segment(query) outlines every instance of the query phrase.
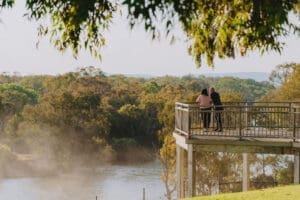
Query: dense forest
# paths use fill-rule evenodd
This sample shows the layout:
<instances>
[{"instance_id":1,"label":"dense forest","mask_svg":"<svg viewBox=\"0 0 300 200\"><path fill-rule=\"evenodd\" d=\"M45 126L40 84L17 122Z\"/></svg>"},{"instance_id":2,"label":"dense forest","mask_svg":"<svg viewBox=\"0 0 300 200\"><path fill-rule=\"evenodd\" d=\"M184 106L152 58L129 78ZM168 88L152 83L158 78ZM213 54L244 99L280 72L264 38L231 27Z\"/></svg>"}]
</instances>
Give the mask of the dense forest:
<instances>
[{"instance_id":1,"label":"dense forest","mask_svg":"<svg viewBox=\"0 0 300 200\"><path fill-rule=\"evenodd\" d=\"M2 146L9 147L12 152L27 154L42 155L55 160L61 165L69 164L79 158L85 162L98 161L140 161L146 159L152 159L151 150L149 155L149 149L158 149L162 144L165 135L171 134L174 127L174 105L176 101L194 101L202 88L206 88L214 84L222 95L223 101L234 100L247 100L252 101L264 95L273 86L266 82L256 82L250 79L244 80L232 77L220 78L207 78L203 76L197 77L189 75L180 78L169 76L148 79L140 78L131 78L120 75L113 75L107 76L99 69L92 67L86 67L73 72L55 76L20 76L16 74L2 73L0 77L0 94L1 122L0 126ZM135 151L136 147L143 150Z\"/></svg>"},{"instance_id":2,"label":"dense forest","mask_svg":"<svg viewBox=\"0 0 300 200\"><path fill-rule=\"evenodd\" d=\"M222 101L241 101L274 100L279 101L290 100L294 101L299 100L299 65L293 64L279 65L271 75L270 81L258 82L251 79L242 79L231 77L210 78L203 76L188 75L181 77L168 76L152 78L142 78L126 77L122 75L106 75L100 69L93 67L81 68L73 72L55 76L45 75L23 76L16 74L1 73L0 78L0 121L0 160L1 176L8 176L12 167L11 163L19 164L26 154L29 160L35 160L34 167L41 171L60 172L80 165L93 166L106 163L125 162L143 162L155 159L160 148L160 158L165 168L162 178L167 184L167 192L173 192L172 183L174 186L175 148L174 141L171 134L174 129L174 102L194 102L202 89L214 85L221 95ZM236 178L240 169L241 155L229 154L213 154L198 155L199 162L216 167L208 169L199 180L203 180L200 184L207 185L211 179L217 176L225 180L230 181ZM258 163L267 160L279 163L287 163L288 167L292 168L290 159L273 156L252 155L252 162ZM225 163L235 163L235 168L231 165L224 169ZM202 194L208 194L210 191L200 189ZM282 180L282 182L289 182L289 180Z\"/></svg>"}]
</instances>

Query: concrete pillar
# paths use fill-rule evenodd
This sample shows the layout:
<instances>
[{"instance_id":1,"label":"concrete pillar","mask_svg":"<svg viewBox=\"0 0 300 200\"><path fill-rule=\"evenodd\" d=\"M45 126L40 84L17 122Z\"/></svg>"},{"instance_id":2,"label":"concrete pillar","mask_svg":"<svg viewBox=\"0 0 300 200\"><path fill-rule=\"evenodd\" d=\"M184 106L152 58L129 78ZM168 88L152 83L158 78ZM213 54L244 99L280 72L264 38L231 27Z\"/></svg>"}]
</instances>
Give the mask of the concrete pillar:
<instances>
[{"instance_id":1,"label":"concrete pillar","mask_svg":"<svg viewBox=\"0 0 300 200\"><path fill-rule=\"evenodd\" d=\"M182 166L181 167L182 161L182 159L181 161L182 157L181 148L177 143L176 145L176 181L177 193L177 197L179 200L182 196L181 197L182 190L181 192L182 184L181 186L182 179L181 181L182 175L182 170L181 172Z\"/></svg>"},{"instance_id":2,"label":"concrete pillar","mask_svg":"<svg viewBox=\"0 0 300 200\"><path fill-rule=\"evenodd\" d=\"M194 182L195 184L194 177L194 159L193 150L193 146L192 144L188 144L187 159L187 197L191 197L194 196L194 187L195 189Z\"/></svg>"},{"instance_id":3,"label":"concrete pillar","mask_svg":"<svg viewBox=\"0 0 300 200\"><path fill-rule=\"evenodd\" d=\"M300 161L299 157L300 155L299 151L296 151L294 154L294 184L299 184L300 176L300 166L299 159Z\"/></svg>"},{"instance_id":4,"label":"concrete pillar","mask_svg":"<svg viewBox=\"0 0 300 200\"><path fill-rule=\"evenodd\" d=\"M242 155L243 159L242 172L242 191L244 192L248 190L248 179L249 181L248 174L248 155L247 153L243 153Z\"/></svg>"}]
</instances>

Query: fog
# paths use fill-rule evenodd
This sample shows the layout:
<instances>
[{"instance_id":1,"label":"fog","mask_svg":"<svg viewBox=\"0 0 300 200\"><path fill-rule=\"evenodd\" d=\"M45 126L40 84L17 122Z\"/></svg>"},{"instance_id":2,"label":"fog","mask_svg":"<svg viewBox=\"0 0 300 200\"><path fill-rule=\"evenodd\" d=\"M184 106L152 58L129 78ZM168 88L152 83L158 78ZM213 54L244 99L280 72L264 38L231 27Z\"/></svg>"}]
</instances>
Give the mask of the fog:
<instances>
[{"instance_id":1,"label":"fog","mask_svg":"<svg viewBox=\"0 0 300 200\"><path fill-rule=\"evenodd\" d=\"M13 178L0 180L0 199L4 199L15 200L19 199L26 200L52 200L56 199L63 200L82 200L95 199L97 195L98 199L115 200L113 199L136 200L134 199L141 200L143 188L145 188L146 194L146 199L151 199L155 200L160 199L164 199L164 186L160 179L161 166L158 160L144 164L132 165L112 165L100 166L93 169L84 167L80 170L80 166L75 170L69 173L62 173L58 175L35 177Z\"/></svg>"},{"instance_id":2,"label":"fog","mask_svg":"<svg viewBox=\"0 0 300 200\"><path fill-rule=\"evenodd\" d=\"M128 200L141 199L143 188L146 190L146 199L164 199L165 188L160 178L162 170L160 162L155 159L149 162L131 162L119 164L111 162L112 158L114 154L110 148L106 148L94 149L89 146L87 147L78 145L76 133L69 131L64 133L52 127L38 127L30 126L30 128L25 129L23 125L20 129L15 132L19 135L13 135L13 140L8 136L2 136L0 147L0 199L6 200L56 200L80 200L97 199L105 199L109 200L120 199ZM143 150L136 150L136 153L132 152L130 157L138 156Z\"/></svg>"}]
</instances>

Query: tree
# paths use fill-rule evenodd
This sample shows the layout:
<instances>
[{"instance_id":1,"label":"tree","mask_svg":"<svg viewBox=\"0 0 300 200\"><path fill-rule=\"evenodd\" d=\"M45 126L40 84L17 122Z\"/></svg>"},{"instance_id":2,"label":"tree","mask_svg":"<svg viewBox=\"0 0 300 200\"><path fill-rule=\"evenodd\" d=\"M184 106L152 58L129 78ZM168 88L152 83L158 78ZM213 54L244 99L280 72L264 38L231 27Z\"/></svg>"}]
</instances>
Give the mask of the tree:
<instances>
[{"instance_id":1,"label":"tree","mask_svg":"<svg viewBox=\"0 0 300 200\"><path fill-rule=\"evenodd\" d=\"M286 36L292 31L299 32L299 25L292 23L288 17L288 13L295 8L297 1L290 0L280 1L273 0L261 1L257 0L243 1L221 1L199 0L197 4L184 28L192 44L189 46L189 51L195 59L196 63L201 64L201 59L205 54L208 65L213 65L214 58L218 55L219 58L229 57L234 58L238 50L242 56L246 54L248 50L258 49L262 54L266 51L273 50L281 52L283 45L279 38L282 36Z\"/></svg>"},{"instance_id":2,"label":"tree","mask_svg":"<svg viewBox=\"0 0 300 200\"><path fill-rule=\"evenodd\" d=\"M27 0L26 5L27 11L26 16L32 20L40 21L46 17L50 17L50 25L41 25L38 31L40 36L50 35L50 41L59 51L64 51L68 48L72 49L75 57L82 47L90 51L91 54L101 58L100 50L105 43L105 39L103 34L109 27L116 13L120 10L122 4L126 9L127 16L131 29L138 24L143 24L146 31L150 32L153 38L159 38L161 26L166 35L170 35L171 31L179 24L181 25L189 43L189 53L193 56L196 63L199 67L202 62L202 58L206 57L208 65L213 65L213 61L216 56L223 58L227 57L234 58L237 52L244 56L249 50L259 49L261 53L272 50L281 52L284 44L280 41L280 37L300 33L300 25L289 18L289 14L293 11L299 15L299 1L295 0L267 0L263 1L257 0L241 1L194 0L164 0L160 1L152 0L147 1L143 0L121 0L117 1L101 0L88 0L84 1L74 0ZM15 0L1 0L0 7L11 7Z\"/></svg>"},{"instance_id":3,"label":"tree","mask_svg":"<svg viewBox=\"0 0 300 200\"><path fill-rule=\"evenodd\" d=\"M171 200L173 192L176 190L176 182L174 174L175 174L176 158L176 148L175 139L171 136L173 135L167 135L164 140L164 144L160 150L160 159L163 167L163 171L161 175L161 178L164 183L166 190L166 199Z\"/></svg>"},{"instance_id":4,"label":"tree","mask_svg":"<svg viewBox=\"0 0 300 200\"><path fill-rule=\"evenodd\" d=\"M296 63L284 63L286 64L281 64L276 66L274 70L272 71L270 76L269 77L270 82L274 84L275 86L279 86L284 83L288 81L288 77L295 72L296 68Z\"/></svg>"},{"instance_id":5,"label":"tree","mask_svg":"<svg viewBox=\"0 0 300 200\"><path fill-rule=\"evenodd\" d=\"M284 101L291 101L296 102L300 100L300 93L299 89L300 85L300 64L295 64L291 63L293 64L286 64L277 66L271 75L271 80L274 80L274 83L277 83L281 84L280 86L273 91L263 97L262 100Z\"/></svg>"},{"instance_id":6,"label":"tree","mask_svg":"<svg viewBox=\"0 0 300 200\"><path fill-rule=\"evenodd\" d=\"M10 117L14 115L18 115L23 109L26 104L36 104L38 100L38 98L37 94L33 91L29 89L23 87L19 85L11 84L1 84L0 87L0 121L1 119L0 128L0 132L2 131L4 127L6 122L10 119ZM19 117L15 116L15 120Z\"/></svg>"}]
</instances>

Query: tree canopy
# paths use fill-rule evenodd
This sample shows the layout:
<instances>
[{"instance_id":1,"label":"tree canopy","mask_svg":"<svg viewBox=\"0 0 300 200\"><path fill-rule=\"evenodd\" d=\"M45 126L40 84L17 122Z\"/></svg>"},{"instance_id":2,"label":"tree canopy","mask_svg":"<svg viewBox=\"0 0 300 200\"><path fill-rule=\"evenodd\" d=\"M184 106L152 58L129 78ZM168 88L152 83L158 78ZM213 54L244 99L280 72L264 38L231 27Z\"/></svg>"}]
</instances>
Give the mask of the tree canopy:
<instances>
[{"instance_id":1,"label":"tree canopy","mask_svg":"<svg viewBox=\"0 0 300 200\"><path fill-rule=\"evenodd\" d=\"M270 81L271 81L278 86L276 90L272 90L266 95L262 98L262 100L269 101L269 100L282 101L288 101L299 102L300 98L300 89L299 91L300 83L300 64L298 63L285 63L287 64L278 65L272 72L270 77Z\"/></svg>"},{"instance_id":2,"label":"tree canopy","mask_svg":"<svg viewBox=\"0 0 300 200\"><path fill-rule=\"evenodd\" d=\"M300 29L299 20L292 20L289 16L292 11L299 17L300 4L298 0L249 0L245 1L237 0L232 1L200 0L119 0L114 1L104 0L26 0L26 16L31 20L41 21L38 32L41 36L49 35L51 43L60 51L64 51L68 48L72 49L75 57L81 48L89 50L92 55L101 58L100 50L105 43L104 33L109 27L117 13L121 8L125 8L131 29L138 24L143 24L146 31L151 33L154 39L160 36L161 26L166 35L170 35L175 26L180 25L187 37L187 41L189 45L188 50L193 57L197 65L200 66L204 57L208 65L212 66L215 57L223 58L227 57L234 58L238 52L243 56L250 50L258 49L262 53L272 50L280 52L285 44L279 39L290 34L300 34ZM0 0L0 7L10 7L14 5L15 0ZM49 18L51 22L48 24L43 23L43 18Z\"/></svg>"}]
</instances>

